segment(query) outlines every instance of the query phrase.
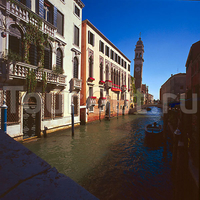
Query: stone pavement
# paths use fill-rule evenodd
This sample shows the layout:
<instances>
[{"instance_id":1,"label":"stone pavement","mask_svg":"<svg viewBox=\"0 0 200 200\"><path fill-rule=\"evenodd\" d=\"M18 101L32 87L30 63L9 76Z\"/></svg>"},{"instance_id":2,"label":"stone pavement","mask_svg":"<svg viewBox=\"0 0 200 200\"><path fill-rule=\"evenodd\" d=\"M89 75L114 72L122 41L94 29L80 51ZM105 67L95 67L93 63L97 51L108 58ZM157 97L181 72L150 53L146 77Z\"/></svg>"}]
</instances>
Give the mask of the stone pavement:
<instances>
[{"instance_id":1,"label":"stone pavement","mask_svg":"<svg viewBox=\"0 0 200 200\"><path fill-rule=\"evenodd\" d=\"M0 199L4 200L11 200L15 199L26 200L39 200L43 199L50 200L63 200L61 199L70 200L97 200L97 198L91 194L78 184L68 177L60 173L54 168L51 167L48 163L37 156L21 144L14 140L6 134L5 135L1 129L0 132Z\"/></svg>"}]
</instances>

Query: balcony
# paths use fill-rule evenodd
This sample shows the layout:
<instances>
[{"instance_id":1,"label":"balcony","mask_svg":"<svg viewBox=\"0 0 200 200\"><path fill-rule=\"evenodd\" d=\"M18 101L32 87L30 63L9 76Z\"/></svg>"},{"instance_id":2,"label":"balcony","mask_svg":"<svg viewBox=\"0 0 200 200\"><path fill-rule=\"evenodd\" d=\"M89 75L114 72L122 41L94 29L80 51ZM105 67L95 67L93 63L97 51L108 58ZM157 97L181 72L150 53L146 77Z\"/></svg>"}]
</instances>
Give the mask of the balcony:
<instances>
[{"instance_id":1,"label":"balcony","mask_svg":"<svg viewBox=\"0 0 200 200\"><path fill-rule=\"evenodd\" d=\"M70 83L71 91L76 91L79 90L77 91L81 90L82 80L76 78L72 78Z\"/></svg>"},{"instance_id":2,"label":"balcony","mask_svg":"<svg viewBox=\"0 0 200 200\"><path fill-rule=\"evenodd\" d=\"M105 86L107 89L112 88L112 81L108 80L105 81Z\"/></svg>"},{"instance_id":3,"label":"balcony","mask_svg":"<svg viewBox=\"0 0 200 200\"><path fill-rule=\"evenodd\" d=\"M122 85L121 89L123 93L124 92L127 90L126 85Z\"/></svg>"},{"instance_id":4,"label":"balcony","mask_svg":"<svg viewBox=\"0 0 200 200\"><path fill-rule=\"evenodd\" d=\"M28 72L31 68L35 72L37 81L42 81L42 73L46 73L46 77L47 83L54 84L62 86L64 86L66 85L65 80L66 76L61 74L58 75L52 72L52 70L44 69L40 69L36 66L35 66L28 64L20 62L15 63L17 64L7 64L7 70L6 75L7 73L7 78L11 80L14 78L19 79L26 79ZM1 66L0 69L2 69ZM0 73L1 75L1 71Z\"/></svg>"},{"instance_id":5,"label":"balcony","mask_svg":"<svg viewBox=\"0 0 200 200\"><path fill-rule=\"evenodd\" d=\"M100 99L100 106L105 106L106 104L106 97L100 97L99 101Z\"/></svg>"},{"instance_id":6,"label":"balcony","mask_svg":"<svg viewBox=\"0 0 200 200\"><path fill-rule=\"evenodd\" d=\"M48 22L46 21L30 10L30 9L19 2L11 1L7 1L6 4L7 13L10 14L14 15L18 19L24 21L24 22L29 23L29 22L35 25L37 25L39 22L40 19L42 22L41 31L47 34L52 37L55 37L55 35L57 28ZM34 17L31 17L32 16Z\"/></svg>"},{"instance_id":7,"label":"balcony","mask_svg":"<svg viewBox=\"0 0 200 200\"><path fill-rule=\"evenodd\" d=\"M88 100L89 106L95 106L96 104L96 97L92 96L93 97L88 97Z\"/></svg>"}]
</instances>

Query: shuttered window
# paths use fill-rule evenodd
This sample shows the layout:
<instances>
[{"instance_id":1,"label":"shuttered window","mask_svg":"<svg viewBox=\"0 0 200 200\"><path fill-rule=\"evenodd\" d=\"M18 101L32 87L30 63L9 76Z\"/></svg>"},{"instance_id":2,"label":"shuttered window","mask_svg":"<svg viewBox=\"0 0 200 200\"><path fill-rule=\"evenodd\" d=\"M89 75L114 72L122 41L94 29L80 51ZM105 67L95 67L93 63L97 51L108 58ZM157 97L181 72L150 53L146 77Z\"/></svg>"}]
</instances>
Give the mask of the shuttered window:
<instances>
[{"instance_id":1,"label":"shuttered window","mask_svg":"<svg viewBox=\"0 0 200 200\"><path fill-rule=\"evenodd\" d=\"M52 52L50 44L49 43L45 46L44 53L44 68L52 70Z\"/></svg>"},{"instance_id":2,"label":"shuttered window","mask_svg":"<svg viewBox=\"0 0 200 200\"><path fill-rule=\"evenodd\" d=\"M9 38L9 51L18 55L20 56L18 57L23 57L22 41L22 34L18 27L15 25L11 25L9 28L10 33Z\"/></svg>"},{"instance_id":3,"label":"shuttered window","mask_svg":"<svg viewBox=\"0 0 200 200\"><path fill-rule=\"evenodd\" d=\"M61 12L57 10L57 20L56 25L57 23L56 27L57 25L57 32L62 35L64 34L63 28L64 20L64 16Z\"/></svg>"},{"instance_id":4,"label":"shuttered window","mask_svg":"<svg viewBox=\"0 0 200 200\"><path fill-rule=\"evenodd\" d=\"M63 69L63 57L61 49L58 48L57 50L56 57L56 66L57 66Z\"/></svg>"},{"instance_id":5,"label":"shuttered window","mask_svg":"<svg viewBox=\"0 0 200 200\"><path fill-rule=\"evenodd\" d=\"M74 44L78 46L79 46L79 28L76 26L74 26Z\"/></svg>"},{"instance_id":6,"label":"shuttered window","mask_svg":"<svg viewBox=\"0 0 200 200\"><path fill-rule=\"evenodd\" d=\"M100 81L103 81L103 63L101 61L100 66Z\"/></svg>"},{"instance_id":7,"label":"shuttered window","mask_svg":"<svg viewBox=\"0 0 200 200\"><path fill-rule=\"evenodd\" d=\"M78 60L76 56L74 59L74 65L73 76L74 78L78 78Z\"/></svg>"},{"instance_id":8,"label":"shuttered window","mask_svg":"<svg viewBox=\"0 0 200 200\"><path fill-rule=\"evenodd\" d=\"M30 64L37 66L38 65L38 61L37 54L38 54L37 47L33 44L30 45L29 54L29 60Z\"/></svg>"},{"instance_id":9,"label":"shuttered window","mask_svg":"<svg viewBox=\"0 0 200 200\"><path fill-rule=\"evenodd\" d=\"M95 36L94 38L94 34L89 31L88 32L88 43L92 45L93 47L95 42L94 41Z\"/></svg>"}]
</instances>

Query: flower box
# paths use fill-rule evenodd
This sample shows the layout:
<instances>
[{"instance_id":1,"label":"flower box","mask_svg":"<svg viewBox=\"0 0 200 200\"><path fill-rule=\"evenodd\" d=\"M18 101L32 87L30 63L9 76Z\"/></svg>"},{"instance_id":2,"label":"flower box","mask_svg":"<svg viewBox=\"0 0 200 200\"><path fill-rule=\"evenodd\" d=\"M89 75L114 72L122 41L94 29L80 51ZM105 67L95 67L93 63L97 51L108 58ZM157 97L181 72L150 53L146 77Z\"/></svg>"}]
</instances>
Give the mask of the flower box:
<instances>
[{"instance_id":1,"label":"flower box","mask_svg":"<svg viewBox=\"0 0 200 200\"><path fill-rule=\"evenodd\" d=\"M106 82L101 80L100 79L99 84L104 84Z\"/></svg>"},{"instance_id":2,"label":"flower box","mask_svg":"<svg viewBox=\"0 0 200 200\"><path fill-rule=\"evenodd\" d=\"M88 79L89 82L93 82L95 79L96 78L90 77Z\"/></svg>"},{"instance_id":3,"label":"flower box","mask_svg":"<svg viewBox=\"0 0 200 200\"><path fill-rule=\"evenodd\" d=\"M121 92L121 89L120 89L113 87L110 89L115 92Z\"/></svg>"},{"instance_id":4,"label":"flower box","mask_svg":"<svg viewBox=\"0 0 200 200\"><path fill-rule=\"evenodd\" d=\"M92 96L88 98L95 99L97 98L95 96Z\"/></svg>"}]
</instances>

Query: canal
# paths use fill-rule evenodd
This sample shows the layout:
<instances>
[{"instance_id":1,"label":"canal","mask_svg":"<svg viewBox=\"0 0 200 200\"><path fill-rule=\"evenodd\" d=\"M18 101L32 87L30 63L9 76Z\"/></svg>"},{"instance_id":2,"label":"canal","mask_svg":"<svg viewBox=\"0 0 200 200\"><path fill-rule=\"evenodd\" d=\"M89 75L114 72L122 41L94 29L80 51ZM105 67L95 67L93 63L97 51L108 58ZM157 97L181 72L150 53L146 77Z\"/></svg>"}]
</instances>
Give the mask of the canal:
<instances>
[{"instance_id":1,"label":"canal","mask_svg":"<svg viewBox=\"0 0 200 200\"><path fill-rule=\"evenodd\" d=\"M171 148L171 141L169 137L164 141L154 144L149 143L145 139L145 135L144 126L155 121L162 125L163 122L161 116L162 114L160 109L154 107L151 111L144 115L128 115L106 121L96 122L81 126L75 128L75 135L71 138L71 129L49 134L46 138L42 138L30 143L23 143L26 147L45 160L53 167L56 167L59 172L68 176L98 198L102 200L123 200L127 199L142 200L168 200L173 199L173 184L171 176L171 163L172 157Z\"/></svg>"}]
</instances>

